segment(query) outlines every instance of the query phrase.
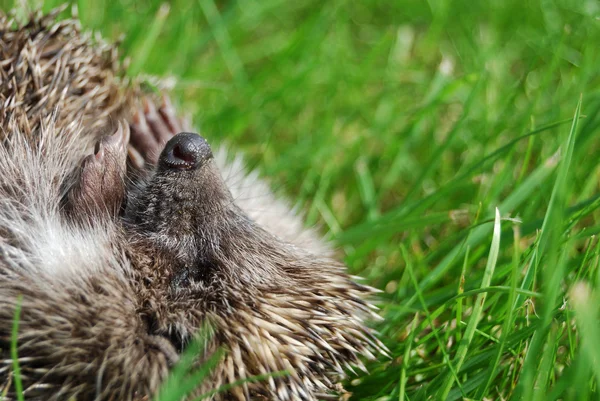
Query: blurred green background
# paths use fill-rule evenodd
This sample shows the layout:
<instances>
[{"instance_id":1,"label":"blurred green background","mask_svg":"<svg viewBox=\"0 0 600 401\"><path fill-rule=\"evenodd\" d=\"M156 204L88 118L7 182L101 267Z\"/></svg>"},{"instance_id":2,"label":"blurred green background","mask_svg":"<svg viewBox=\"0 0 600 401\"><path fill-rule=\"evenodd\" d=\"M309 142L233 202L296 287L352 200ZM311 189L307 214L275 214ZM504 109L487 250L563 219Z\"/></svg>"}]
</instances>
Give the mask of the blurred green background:
<instances>
[{"instance_id":1,"label":"blurred green background","mask_svg":"<svg viewBox=\"0 0 600 401\"><path fill-rule=\"evenodd\" d=\"M280 195L289 197L305 213L308 226L317 225L336 245L352 271L384 291L380 302L385 320L377 326L393 357L368 364L371 375L359 374L346 385L356 399L380 400L473 399L597 399L600 380L600 329L597 298L599 246L599 171L596 156L600 148L600 2L588 0L281 1L277 0L211 1L111 1L81 0L77 3L83 26L113 40L125 35L120 48L131 61L130 74L174 78L173 96L209 140L241 150ZM492 234L494 211L497 206L503 219L495 238ZM42 7L47 10L61 2L46 1ZM4 10L13 3L1 0Z\"/></svg>"}]
</instances>

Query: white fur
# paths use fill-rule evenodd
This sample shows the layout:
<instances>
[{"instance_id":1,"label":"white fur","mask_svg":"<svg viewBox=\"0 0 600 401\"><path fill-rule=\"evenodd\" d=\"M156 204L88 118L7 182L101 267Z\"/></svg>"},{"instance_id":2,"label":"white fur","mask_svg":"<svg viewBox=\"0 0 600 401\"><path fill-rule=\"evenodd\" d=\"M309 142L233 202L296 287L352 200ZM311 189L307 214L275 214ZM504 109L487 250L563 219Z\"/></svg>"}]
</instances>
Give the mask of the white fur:
<instances>
[{"instance_id":1,"label":"white fur","mask_svg":"<svg viewBox=\"0 0 600 401\"><path fill-rule=\"evenodd\" d=\"M40 275L49 280L75 280L86 277L108 267L114 268L123 264L122 260L117 260L110 248L115 229L105 222L98 221L93 225L74 225L62 217L59 208L61 193L60 186L68 172L72 171L86 152L86 141L82 139L80 127L74 124L58 132L50 120L38 134L40 139L35 146L22 133L12 132L5 143L0 146L0 241L1 260L16 273L28 275ZM15 129L9 124L8 129Z\"/></svg>"}]
</instances>

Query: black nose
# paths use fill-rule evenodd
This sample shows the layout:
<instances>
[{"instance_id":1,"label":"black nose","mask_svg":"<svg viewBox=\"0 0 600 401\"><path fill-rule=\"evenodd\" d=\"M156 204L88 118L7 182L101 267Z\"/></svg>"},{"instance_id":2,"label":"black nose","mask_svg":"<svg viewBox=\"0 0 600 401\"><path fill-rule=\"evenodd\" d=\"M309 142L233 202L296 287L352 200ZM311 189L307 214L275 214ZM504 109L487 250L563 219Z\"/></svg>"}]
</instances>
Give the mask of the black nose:
<instances>
[{"instance_id":1,"label":"black nose","mask_svg":"<svg viewBox=\"0 0 600 401\"><path fill-rule=\"evenodd\" d=\"M204 164L207 160L211 159L213 155L209 145L203 137L198 134L183 132L176 135L167 142L159 158L159 168L167 169L190 170L198 168Z\"/></svg>"}]
</instances>

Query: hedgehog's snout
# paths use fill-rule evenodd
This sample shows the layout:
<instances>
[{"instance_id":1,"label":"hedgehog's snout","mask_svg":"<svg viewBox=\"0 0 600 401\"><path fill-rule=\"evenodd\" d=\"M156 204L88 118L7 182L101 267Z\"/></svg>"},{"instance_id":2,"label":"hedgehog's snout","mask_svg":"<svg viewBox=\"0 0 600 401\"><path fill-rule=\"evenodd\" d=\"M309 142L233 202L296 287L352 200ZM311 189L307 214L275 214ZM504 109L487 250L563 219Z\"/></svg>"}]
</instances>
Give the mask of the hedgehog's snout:
<instances>
[{"instance_id":1,"label":"hedgehog's snout","mask_svg":"<svg viewBox=\"0 0 600 401\"><path fill-rule=\"evenodd\" d=\"M158 165L160 169L167 170L194 170L200 168L209 160L214 157L207 141L201 136L194 133L183 132L176 135L167 142L159 158Z\"/></svg>"}]
</instances>

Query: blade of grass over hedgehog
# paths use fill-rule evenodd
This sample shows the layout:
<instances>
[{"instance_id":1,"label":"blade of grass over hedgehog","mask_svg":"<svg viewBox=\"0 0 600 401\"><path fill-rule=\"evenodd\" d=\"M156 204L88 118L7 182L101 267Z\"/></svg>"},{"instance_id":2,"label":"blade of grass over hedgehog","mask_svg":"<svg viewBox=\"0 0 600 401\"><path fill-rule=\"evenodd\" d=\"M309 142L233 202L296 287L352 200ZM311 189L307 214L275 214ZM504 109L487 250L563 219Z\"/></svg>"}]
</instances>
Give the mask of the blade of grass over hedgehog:
<instances>
[{"instance_id":1,"label":"blade of grass over hedgehog","mask_svg":"<svg viewBox=\"0 0 600 401\"><path fill-rule=\"evenodd\" d=\"M19 323L21 310L22 298L23 297L19 296L17 301L15 310L14 315L14 319L11 336L11 353L13 372L13 382L18 401L24 401L23 387L21 377L21 373L19 364L18 351L18 343Z\"/></svg>"},{"instance_id":2,"label":"blade of grass over hedgehog","mask_svg":"<svg viewBox=\"0 0 600 401\"><path fill-rule=\"evenodd\" d=\"M212 331L208 325L204 325L182 354L180 359L171 372L170 376L159 391L155 399L157 401L178 401L190 395L193 391L197 389L199 383L209 379L211 370L217 365L223 354L223 350L219 349L209 355L199 368L196 367L197 363L197 357L204 354L208 346L212 336Z\"/></svg>"},{"instance_id":3,"label":"blade of grass over hedgehog","mask_svg":"<svg viewBox=\"0 0 600 401\"><path fill-rule=\"evenodd\" d=\"M210 376L212 371L219 362L225 352L223 349L219 349L209 355L199 368L197 365L198 355L204 355L213 334L209 326L205 325L199 332L183 353L179 361L173 369L168 379L162 386L155 398L156 401L179 401L191 396L192 392L196 390L199 384L211 379ZM213 391L208 392L192 399L198 401L211 398L218 393L226 392L238 386L242 386L246 383L252 383L288 375L289 373L285 371L281 371L268 374L250 377L242 380L238 380L230 384L223 385Z\"/></svg>"}]
</instances>

